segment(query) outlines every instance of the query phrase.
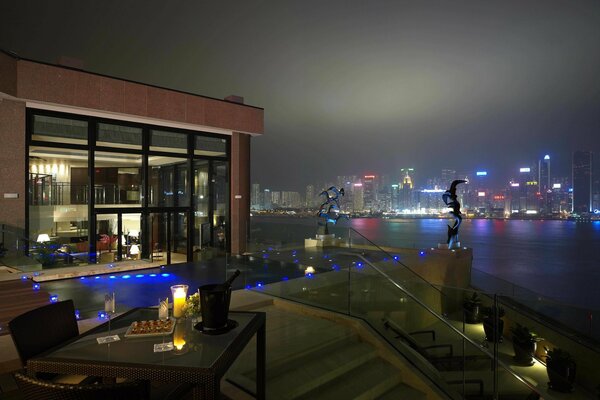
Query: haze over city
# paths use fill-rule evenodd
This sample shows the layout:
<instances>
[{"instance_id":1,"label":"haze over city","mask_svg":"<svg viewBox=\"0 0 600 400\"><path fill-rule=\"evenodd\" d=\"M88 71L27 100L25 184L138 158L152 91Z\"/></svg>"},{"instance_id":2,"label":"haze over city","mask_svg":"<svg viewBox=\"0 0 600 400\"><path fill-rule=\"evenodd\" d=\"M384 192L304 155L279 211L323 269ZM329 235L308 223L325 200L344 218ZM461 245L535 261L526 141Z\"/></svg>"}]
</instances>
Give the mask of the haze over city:
<instances>
[{"instance_id":1,"label":"haze over city","mask_svg":"<svg viewBox=\"0 0 600 400\"><path fill-rule=\"evenodd\" d=\"M490 179L504 179L510 170L551 153L555 172L568 176L572 150L599 151L600 111L600 3L594 1L496 2L329 2L232 1L208 2L87 2L65 1L45 2L21 1L1 4L0 47L24 57L54 63L62 57L74 58L90 71L220 98L233 94L244 96L246 104L265 107L265 135L252 143L252 181L289 190L299 190L319 176L379 174L399 175L400 167L416 167L425 176L437 176L442 168L490 171Z\"/></svg>"}]
</instances>

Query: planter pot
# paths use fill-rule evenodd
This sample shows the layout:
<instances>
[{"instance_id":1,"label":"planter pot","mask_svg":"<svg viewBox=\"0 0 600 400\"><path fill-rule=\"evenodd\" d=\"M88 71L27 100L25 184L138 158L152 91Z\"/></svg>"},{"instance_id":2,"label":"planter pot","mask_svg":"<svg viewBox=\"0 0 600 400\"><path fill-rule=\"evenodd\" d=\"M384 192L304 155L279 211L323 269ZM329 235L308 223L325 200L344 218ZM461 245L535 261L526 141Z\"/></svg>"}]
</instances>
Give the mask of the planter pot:
<instances>
[{"instance_id":1,"label":"planter pot","mask_svg":"<svg viewBox=\"0 0 600 400\"><path fill-rule=\"evenodd\" d=\"M547 373L550 381L549 386L551 389L562 392L571 392L575 380L576 366L575 362L554 361L549 359L547 363Z\"/></svg>"},{"instance_id":2,"label":"planter pot","mask_svg":"<svg viewBox=\"0 0 600 400\"><path fill-rule=\"evenodd\" d=\"M472 304L466 303L464 307L465 322L471 324L476 324L481 322L481 318L480 305L478 304Z\"/></svg>"},{"instance_id":3,"label":"planter pot","mask_svg":"<svg viewBox=\"0 0 600 400\"><path fill-rule=\"evenodd\" d=\"M489 342L502 342L502 335L504 328L504 322L502 319L498 319L496 332L494 332L494 325L493 318L483 318L483 324L485 335L485 340Z\"/></svg>"},{"instance_id":4,"label":"planter pot","mask_svg":"<svg viewBox=\"0 0 600 400\"><path fill-rule=\"evenodd\" d=\"M513 335L512 341L515 354L514 359L518 364L525 365L533 365L533 359L538 344L534 341L528 340L524 341L520 341L515 337Z\"/></svg>"}]
</instances>

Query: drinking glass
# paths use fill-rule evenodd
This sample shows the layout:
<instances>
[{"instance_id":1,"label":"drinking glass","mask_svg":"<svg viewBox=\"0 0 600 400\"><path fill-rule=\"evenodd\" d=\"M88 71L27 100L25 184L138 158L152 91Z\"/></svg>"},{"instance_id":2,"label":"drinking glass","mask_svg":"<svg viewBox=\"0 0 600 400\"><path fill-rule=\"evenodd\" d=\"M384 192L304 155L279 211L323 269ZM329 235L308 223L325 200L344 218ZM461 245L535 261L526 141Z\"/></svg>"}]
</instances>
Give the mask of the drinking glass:
<instances>
[{"instance_id":1,"label":"drinking glass","mask_svg":"<svg viewBox=\"0 0 600 400\"><path fill-rule=\"evenodd\" d=\"M158 319L162 321L168 320L169 316L169 299L168 297L164 299L159 298L158 315Z\"/></svg>"},{"instance_id":2,"label":"drinking glass","mask_svg":"<svg viewBox=\"0 0 600 400\"><path fill-rule=\"evenodd\" d=\"M105 293L105 297L104 298L105 300L104 309L106 313L108 320L108 328L109 334L110 336L111 328L111 315L115 313L115 303L116 301L114 292L110 293Z\"/></svg>"}]
</instances>

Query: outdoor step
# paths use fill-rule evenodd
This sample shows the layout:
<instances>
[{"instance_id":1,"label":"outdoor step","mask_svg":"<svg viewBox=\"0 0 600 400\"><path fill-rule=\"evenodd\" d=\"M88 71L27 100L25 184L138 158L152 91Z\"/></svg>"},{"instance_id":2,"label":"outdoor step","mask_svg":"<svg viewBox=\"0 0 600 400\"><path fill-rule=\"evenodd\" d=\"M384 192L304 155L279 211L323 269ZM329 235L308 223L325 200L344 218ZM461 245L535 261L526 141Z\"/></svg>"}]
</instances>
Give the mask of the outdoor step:
<instances>
[{"instance_id":1,"label":"outdoor step","mask_svg":"<svg viewBox=\"0 0 600 400\"><path fill-rule=\"evenodd\" d=\"M377 400L426 400L428 395L404 383L401 383L396 386L379 397L377 397Z\"/></svg>"},{"instance_id":2,"label":"outdoor step","mask_svg":"<svg viewBox=\"0 0 600 400\"><path fill-rule=\"evenodd\" d=\"M489 395L493 394L494 388L494 374L489 370L486 371L465 371L464 376L462 371L441 372L441 375L446 382L461 382L463 377L470 382L466 386L466 391L467 395L479 395L479 384L483 385L483 395ZM501 369L498 373L498 384L499 392L503 397L516 396L520 396L525 399L531 392L529 388L510 373ZM462 387L462 383L452 384L451 387L459 392Z\"/></svg>"},{"instance_id":3,"label":"outdoor step","mask_svg":"<svg viewBox=\"0 0 600 400\"><path fill-rule=\"evenodd\" d=\"M364 400L375 399L382 395L400 383L401 383L401 377L399 371L386 362L380 359L375 359L360 366L314 390L300 397L300 399L309 400L351 399L356 400ZM304 382L299 382L295 385L302 385Z\"/></svg>"},{"instance_id":4,"label":"outdoor step","mask_svg":"<svg viewBox=\"0 0 600 400\"><path fill-rule=\"evenodd\" d=\"M358 343L357 335L351 335L323 341L314 347L282 359L270 362L267 369L267 376L273 378L303 366L308 362L313 359L319 358L339 351L343 351L345 347L350 347Z\"/></svg>"},{"instance_id":5,"label":"outdoor step","mask_svg":"<svg viewBox=\"0 0 600 400\"><path fill-rule=\"evenodd\" d=\"M323 319L289 312L279 309L275 306L270 306L256 310L267 312L268 319L266 325L267 340L269 344L270 351L267 355L268 364L281 360L285 360L294 355L300 353L304 353L325 343L345 338L353 334L353 331L348 328Z\"/></svg>"},{"instance_id":6,"label":"outdoor step","mask_svg":"<svg viewBox=\"0 0 600 400\"><path fill-rule=\"evenodd\" d=\"M267 355L267 375L268 379L273 372L278 373L285 372L277 370L283 366L293 366L293 362L300 357L317 352L328 346L334 346L340 341L357 338L355 332L348 328L324 319L303 315L282 310L273 305L255 310L267 312L266 337L269 348ZM255 379L255 346L254 338L232 367L230 376L242 375L250 379Z\"/></svg>"},{"instance_id":7,"label":"outdoor step","mask_svg":"<svg viewBox=\"0 0 600 400\"><path fill-rule=\"evenodd\" d=\"M345 348L340 347L329 353L313 354L310 355L311 359L305 359L300 364L294 363L297 367L269 380L268 389L269 398L286 399L295 399L332 381L363 365L376 357L375 349L369 345L364 343L357 342Z\"/></svg>"}]
</instances>

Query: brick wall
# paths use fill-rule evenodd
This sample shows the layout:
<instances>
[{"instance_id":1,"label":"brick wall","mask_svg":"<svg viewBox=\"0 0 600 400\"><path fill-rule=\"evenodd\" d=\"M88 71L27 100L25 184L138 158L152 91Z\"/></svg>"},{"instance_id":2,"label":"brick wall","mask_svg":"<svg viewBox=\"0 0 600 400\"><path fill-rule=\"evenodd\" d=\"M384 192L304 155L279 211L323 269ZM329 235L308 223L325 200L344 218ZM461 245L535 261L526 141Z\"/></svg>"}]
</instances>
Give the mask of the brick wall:
<instances>
[{"instance_id":1,"label":"brick wall","mask_svg":"<svg viewBox=\"0 0 600 400\"><path fill-rule=\"evenodd\" d=\"M15 101L0 98L0 145L2 149L0 155L0 223L4 223L25 229L25 106L24 102ZM15 199L4 199L4 193L17 193L19 197Z\"/></svg>"}]
</instances>

